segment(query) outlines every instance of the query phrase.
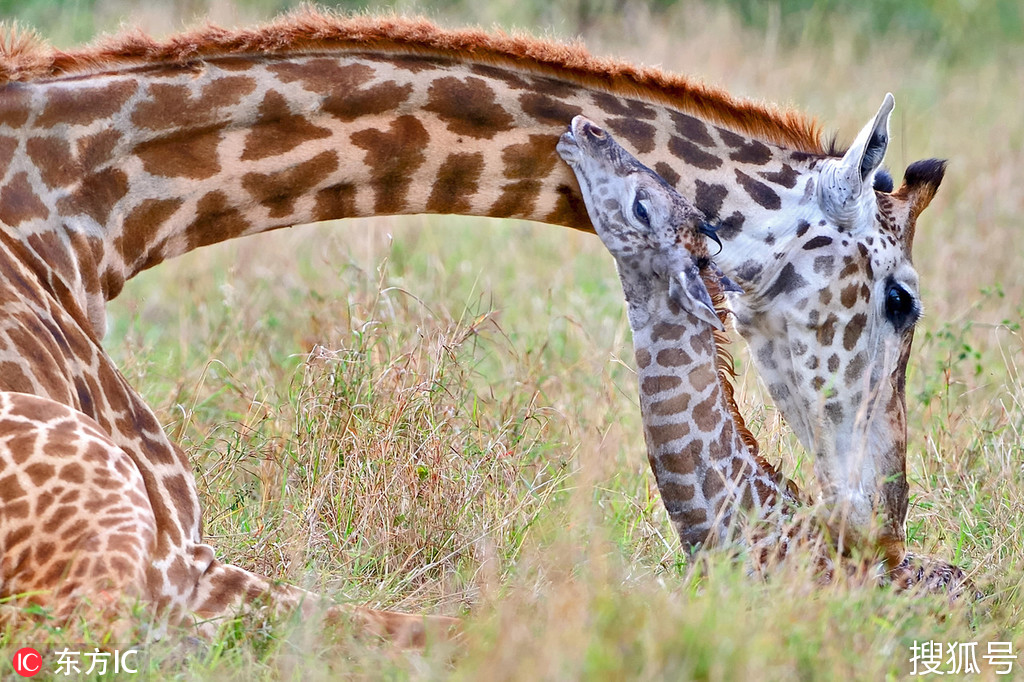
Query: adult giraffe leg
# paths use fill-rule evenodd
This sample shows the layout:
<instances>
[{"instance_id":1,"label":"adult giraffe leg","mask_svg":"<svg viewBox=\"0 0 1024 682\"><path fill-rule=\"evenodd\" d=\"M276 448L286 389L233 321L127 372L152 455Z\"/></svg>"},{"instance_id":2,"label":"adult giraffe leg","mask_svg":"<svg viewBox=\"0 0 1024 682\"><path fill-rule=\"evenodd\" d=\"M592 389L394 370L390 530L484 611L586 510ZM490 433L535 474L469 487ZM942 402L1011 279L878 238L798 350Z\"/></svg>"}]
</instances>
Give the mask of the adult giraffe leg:
<instances>
[{"instance_id":1,"label":"adult giraffe leg","mask_svg":"<svg viewBox=\"0 0 1024 682\"><path fill-rule=\"evenodd\" d=\"M26 394L2 392L0 400L0 595L51 608L53 615L62 620L77 615L98 626L115 622L110 617L128 601L146 598L145 580L156 537L156 523L142 478L132 459L88 416L51 400Z\"/></svg>"},{"instance_id":2,"label":"adult giraffe leg","mask_svg":"<svg viewBox=\"0 0 1024 682\"><path fill-rule=\"evenodd\" d=\"M452 639L458 635L460 620L451 617L419 615L372 609L358 606L332 603L315 594L287 584L276 584L267 578L233 565L213 560L198 582L188 610L197 620L198 627L206 634L213 634L225 620L245 612L255 604L265 601L278 616L300 611L303 621L318 619L327 626L349 624L356 632L382 637L404 647L424 647L428 642Z\"/></svg>"}]
</instances>

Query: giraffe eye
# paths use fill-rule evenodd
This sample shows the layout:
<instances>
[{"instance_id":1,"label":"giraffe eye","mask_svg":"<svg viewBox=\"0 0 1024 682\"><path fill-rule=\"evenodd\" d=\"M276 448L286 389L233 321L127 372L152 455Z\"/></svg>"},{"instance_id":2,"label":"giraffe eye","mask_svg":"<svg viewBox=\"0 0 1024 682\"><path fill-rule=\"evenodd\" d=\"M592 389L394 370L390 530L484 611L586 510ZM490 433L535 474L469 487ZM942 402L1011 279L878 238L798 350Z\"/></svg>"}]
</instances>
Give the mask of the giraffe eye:
<instances>
[{"instance_id":1,"label":"giraffe eye","mask_svg":"<svg viewBox=\"0 0 1024 682\"><path fill-rule=\"evenodd\" d=\"M917 302L912 294L893 280L887 287L885 297L885 316L898 331L906 329L916 322L920 314Z\"/></svg>"},{"instance_id":2,"label":"giraffe eye","mask_svg":"<svg viewBox=\"0 0 1024 682\"><path fill-rule=\"evenodd\" d=\"M641 194L638 193L634 201L633 210L636 217L645 227L650 227L650 217L644 201L642 198Z\"/></svg>"}]
</instances>

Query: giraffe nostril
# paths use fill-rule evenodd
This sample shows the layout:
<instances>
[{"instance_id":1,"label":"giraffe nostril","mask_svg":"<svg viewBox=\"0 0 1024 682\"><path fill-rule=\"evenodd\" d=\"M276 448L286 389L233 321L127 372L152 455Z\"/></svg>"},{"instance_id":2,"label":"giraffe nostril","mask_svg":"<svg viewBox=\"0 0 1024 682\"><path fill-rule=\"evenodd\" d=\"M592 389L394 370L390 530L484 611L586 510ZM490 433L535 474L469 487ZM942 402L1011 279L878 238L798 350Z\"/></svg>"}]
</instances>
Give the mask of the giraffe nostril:
<instances>
[{"instance_id":1,"label":"giraffe nostril","mask_svg":"<svg viewBox=\"0 0 1024 682\"><path fill-rule=\"evenodd\" d=\"M584 134L595 139L601 139L605 137L605 132L597 126L589 122L583 123L583 130Z\"/></svg>"}]
</instances>

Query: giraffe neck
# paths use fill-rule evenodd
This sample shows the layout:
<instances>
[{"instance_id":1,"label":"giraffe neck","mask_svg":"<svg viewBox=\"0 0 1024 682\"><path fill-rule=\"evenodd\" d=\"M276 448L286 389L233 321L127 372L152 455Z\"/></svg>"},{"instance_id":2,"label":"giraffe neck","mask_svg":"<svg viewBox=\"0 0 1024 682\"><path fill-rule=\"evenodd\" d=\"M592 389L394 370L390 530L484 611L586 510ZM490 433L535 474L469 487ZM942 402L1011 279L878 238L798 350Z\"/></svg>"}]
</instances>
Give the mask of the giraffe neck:
<instances>
[{"instance_id":1,"label":"giraffe neck","mask_svg":"<svg viewBox=\"0 0 1024 682\"><path fill-rule=\"evenodd\" d=\"M523 218L588 230L589 224L576 181L554 154L558 136L572 116L585 112L617 134L626 147L690 197L706 214L723 218L722 236L737 241L757 218L803 196L797 176L817 158L792 148L813 146L811 133L792 132L761 111L758 126L744 123L751 107L708 89L688 89L671 80L645 82L640 76L607 76L531 58L420 45L369 45L338 40L326 45L272 53L219 51L194 60L118 61L80 73L59 74L67 65L53 67L54 74L0 86L0 223L17 234L77 294L98 332L102 333L104 304L138 271L201 246L290 225L355 216L434 213ZM760 130L789 148L764 143L709 120ZM728 249L737 268L750 257L752 246ZM722 109L704 121L685 111Z\"/></svg>"},{"instance_id":2,"label":"giraffe neck","mask_svg":"<svg viewBox=\"0 0 1024 682\"><path fill-rule=\"evenodd\" d=\"M667 288L659 281L633 282L629 273L620 272L629 312L637 363L640 404L648 455L664 503L685 547L693 547L703 543L722 541L728 532L739 508L765 519L778 504L795 502L794 490L784 484L771 466L757 454L756 443L746 430L732 400L732 388L725 375L718 343L711 327L670 301ZM708 281L709 289L718 286Z\"/></svg>"}]
</instances>

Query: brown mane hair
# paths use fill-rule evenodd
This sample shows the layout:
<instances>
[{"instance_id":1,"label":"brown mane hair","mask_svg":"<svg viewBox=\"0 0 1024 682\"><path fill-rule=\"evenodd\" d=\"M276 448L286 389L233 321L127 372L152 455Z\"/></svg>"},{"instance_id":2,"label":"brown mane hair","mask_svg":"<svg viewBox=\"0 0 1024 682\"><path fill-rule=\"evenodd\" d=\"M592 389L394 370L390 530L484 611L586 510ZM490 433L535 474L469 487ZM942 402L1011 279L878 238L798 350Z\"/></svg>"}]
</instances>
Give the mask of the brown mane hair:
<instances>
[{"instance_id":1,"label":"brown mane hair","mask_svg":"<svg viewBox=\"0 0 1024 682\"><path fill-rule=\"evenodd\" d=\"M747 427L734 396L735 390L732 382L737 377L733 357L726 347L731 341L727 333L716 329L713 333L716 352L716 367L719 383L723 391L729 410L741 439L747 447L757 463L778 485L795 499L801 499L800 491L794 481L785 477L779 470L760 454L759 443ZM703 279L711 297L716 313L724 326L731 312L726 306L725 296L717 277L705 274Z\"/></svg>"},{"instance_id":2,"label":"brown mane hair","mask_svg":"<svg viewBox=\"0 0 1024 682\"><path fill-rule=\"evenodd\" d=\"M103 39L93 46L67 51L50 48L33 33L9 27L0 35L0 86L12 82L118 70L168 62L182 64L229 55L261 53L275 55L336 50L369 50L434 55L453 55L489 64L500 64L557 77L591 87L661 103L750 136L810 154L827 154L817 122L799 112L731 96L724 90L693 79L613 59L592 56L581 43L567 44L533 38L527 35L469 29L447 30L424 19L392 16L342 16L304 8L256 28L231 30L208 25L158 40L136 30Z\"/></svg>"}]
</instances>

